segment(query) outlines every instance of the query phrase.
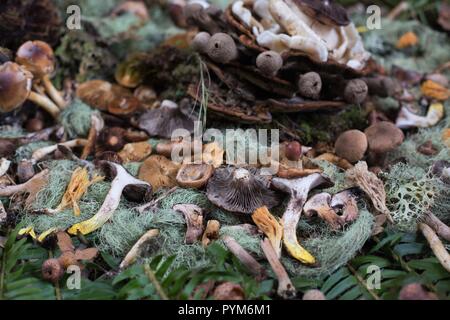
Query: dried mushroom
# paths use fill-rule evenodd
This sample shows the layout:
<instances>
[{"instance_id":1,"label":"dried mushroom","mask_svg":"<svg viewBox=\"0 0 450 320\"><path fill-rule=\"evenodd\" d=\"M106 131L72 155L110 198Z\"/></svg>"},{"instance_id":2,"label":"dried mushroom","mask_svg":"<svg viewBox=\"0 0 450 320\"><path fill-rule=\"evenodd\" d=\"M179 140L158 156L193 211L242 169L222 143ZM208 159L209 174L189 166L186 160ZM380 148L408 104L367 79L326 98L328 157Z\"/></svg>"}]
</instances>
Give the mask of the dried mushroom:
<instances>
[{"instance_id":1,"label":"dried mushroom","mask_svg":"<svg viewBox=\"0 0 450 320\"><path fill-rule=\"evenodd\" d=\"M176 177L176 180L179 186L187 188L191 188L198 189L203 187L207 183L209 179L212 175L214 171L214 166L207 164L183 164L179 170Z\"/></svg>"},{"instance_id":2,"label":"dried mushroom","mask_svg":"<svg viewBox=\"0 0 450 320\"><path fill-rule=\"evenodd\" d=\"M157 155L152 155L146 159L140 167L138 177L143 180L151 184L154 190L157 190L163 187L173 187L177 185L176 178L180 166L163 156Z\"/></svg>"}]
</instances>

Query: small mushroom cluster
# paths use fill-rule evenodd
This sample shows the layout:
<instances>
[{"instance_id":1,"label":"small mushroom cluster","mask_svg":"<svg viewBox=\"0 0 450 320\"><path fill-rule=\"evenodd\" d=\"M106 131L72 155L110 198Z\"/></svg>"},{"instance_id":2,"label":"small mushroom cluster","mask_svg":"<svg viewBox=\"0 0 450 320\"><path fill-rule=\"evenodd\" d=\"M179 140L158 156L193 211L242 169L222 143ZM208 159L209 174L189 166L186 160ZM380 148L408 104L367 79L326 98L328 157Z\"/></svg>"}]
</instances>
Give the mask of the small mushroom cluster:
<instances>
[{"instance_id":1,"label":"small mushroom cluster","mask_svg":"<svg viewBox=\"0 0 450 320\"><path fill-rule=\"evenodd\" d=\"M15 62L8 61L0 65L0 112L4 113L12 111L18 108L24 104L26 100L31 101L42 108L56 119L61 110L65 108L66 102L59 91L51 84L50 77L55 69L55 58L52 48L46 43L42 41L27 41L19 47L16 53Z\"/></svg>"},{"instance_id":2,"label":"small mushroom cluster","mask_svg":"<svg viewBox=\"0 0 450 320\"><path fill-rule=\"evenodd\" d=\"M262 0L242 1L238 0L233 2L224 12L206 3L191 2L186 5L184 9L187 23L200 29L191 44L192 48L201 54L209 70L215 77L210 89L212 97L208 107L214 112L226 117L237 118L247 122L271 122L270 112L296 112L326 109L336 110L342 108L347 104L361 104L367 97L369 90L368 84L372 78L363 76L372 72L373 64L367 51L365 51L359 35L344 9L333 1L275 0ZM197 91L193 87L189 93L196 100L202 100ZM222 93L223 86L228 89L227 94L234 94L234 99L227 98ZM236 100L244 102L239 104L235 103Z\"/></svg>"}]
</instances>

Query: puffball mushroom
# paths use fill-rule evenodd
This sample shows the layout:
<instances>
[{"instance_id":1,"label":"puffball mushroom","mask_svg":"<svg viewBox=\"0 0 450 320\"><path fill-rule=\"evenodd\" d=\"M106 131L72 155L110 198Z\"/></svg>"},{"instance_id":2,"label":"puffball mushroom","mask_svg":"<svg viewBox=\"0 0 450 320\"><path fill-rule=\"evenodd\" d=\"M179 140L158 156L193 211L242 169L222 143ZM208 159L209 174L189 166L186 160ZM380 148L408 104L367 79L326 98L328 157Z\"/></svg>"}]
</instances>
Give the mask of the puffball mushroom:
<instances>
[{"instance_id":1,"label":"puffball mushroom","mask_svg":"<svg viewBox=\"0 0 450 320\"><path fill-rule=\"evenodd\" d=\"M214 166L207 164L183 164L177 174L176 180L179 186L187 188L191 188L198 189L203 187L207 183L209 179L212 175L214 170Z\"/></svg>"},{"instance_id":2,"label":"puffball mushroom","mask_svg":"<svg viewBox=\"0 0 450 320\"><path fill-rule=\"evenodd\" d=\"M208 45L209 39L210 41L211 36L209 33L205 32L199 32L194 38L191 45L194 50L200 53L206 53L207 51Z\"/></svg>"},{"instance_id":3,"label":"puffball mushroom","mask_svg":"<svg viewBox=\"0 0 450 320\"><path fill-rule=\"evenodd\" d=\"M207 47L207 53L210 58L215 62L225 64L230 62L238 57L238 51L235 43L232 37L225 33L216 33L209 39Z\"/></svg>"},{"instance_id":4,"label":"puffball mushroom","mask_svg":"<svg viewBox=\"0 0 450 320\"><path fill-rule=\"evenodd\" d=\"M207 196L210 201L217 206L231 212L250 214L260 207L264 206L271 208L278 204L279 200L275 192L269 189L265 177L261 176L258 170L251 168L247 169L231 167L216 169L215 173L209 180L207 186Z\"/></svg>"},{"instance_id":5,"label":"puffball mushroom","mask_svg":"<svg viewBox=\"0 0 450 320\"><path fill-rule=\"evenodd\" d=\"M322 186L326 187L334 185L329 178L324 175L318 173L314 173L306 177L294 179L272 178L272 186L281 191L290 194L290 198L286 210L282 216L283 234L283 243L289 253L295 258L301 262L307 264L314 264L316 261L314 257L299 244L296 233L298 221L299 221L303 206L308 196L309 191L316 187Z\"/></svg>"},{"instance_id":6,"label":"puffball mushroom","mask_svg":"<svg viewBox=\"0 0 450 320\"><path fill-rule=\"evenodd\" d=\"M257 68L264 74L268 76L272 76L276 75L283 65L283 60L280 54L274 51L266 51L261 53L257 56L256 63Z\"/></svg>"},{"instance_id":7,"label":"puffball mushroom","mask_svg":"<svg viewBox=\"0 0 450 320\"><path fill-rule=\"evenodd\" d=\"M380 157L382 158L386 153L393 150L397 147L403 142L404 138L403 132L392 123L387 121L382 121L372 125L365 129L365 134L367 138L368 144L369 155L374 162L378 162Z\"/></svg>"},{"instance_id":8,"label":"puffball mushroom","mask_svg":"<svg viewBox=\"0 0 450 320\"><path fill-rule=\"evenodd\" d=\"M21 45L17 51L15 61L23 66L33 74L35 78L41 80L46 90L49 95L61 109L65 107L66 103L58 90L53 85L50 80L50 75L54 72L55 64L55 58L53 50L46 42L36 40L38 41L28 41Z\"/></svg>"},{"instance_id":9,"label":"puffball mushroom","mask_svg":"<svg viewBox=\"0 0 450 320\"><path fill-rule=\"evenodd\" d=\"M153 155L146 159L140 167L138 177L142 180L146 181L151 184L154 190L158 190L162 187L172 187L176 186L176 176L179 169L179 165L171 161L165 157L160 155Z\"/></svg>"},{"instance_id":10,"label":"puffball mushroom","mask_svg":"<svg viewBox=\"0 0 450 320\"><path fill-rule=\"evenodd\" d=\"M336 155L347 160L352 163L354 163L362 159L368 147L367 137L364 133L358 130L349 130L342 133L337 139L335 143L335 151Z\"/></svg>"},{"instance_id":11,"label":"puffball mushroom","mask_svg":"<svg viewBox=\"0 0 450 320\"><path fill-rule=\"evenodd\" d=\"M344 92L344 99L349 103L356 104L360 104L366 99L368 92L368 87L366 83L362 80L358 79L353 79L348 82L345 87Z\"/></svg>"},{"instance_id":12,"label":"puffball mushroom","mask_svg":"<svg viewBox=\"0 0 450 320\"><path fill-rule=\"evenodd\" d=\"M156 136L169 139L172 137L172 133L177 129L185 129L192 133L194 129L194 122L186 115L182 113L179 107L176 103L169 100L164 100L161 104L160 108L148 111L141 115L138 122L139 128L143 129L151 136Z\"/></svg>"},{"instance_id":13,"label":"puffball mushroom","mask_svg":"<svg viewBox=\"0 0 450 320\"><path fill-rule=\"evenodd\" d=\"M12 62L6 62L0 66L0 112L9 112L19 107L28 99L48 112L55 118L59 115L60 109L47 97L32 91L32 84L33 76L29 71L17 64Z\"/></svg>"},{"instance_id":14,"label":"puffball mushroom","mask_svg":"<svg viewBox=\"0 0 450 320\"><path fill-rule=\"evenodd\" d=\"M313 99L317 99L319 98L322 87L322 82L321 78L319 74L315 72L308 72L308 73L301 75L298 82L298 87L300 95L307 98Z\"/></svg>"}]
</instances>

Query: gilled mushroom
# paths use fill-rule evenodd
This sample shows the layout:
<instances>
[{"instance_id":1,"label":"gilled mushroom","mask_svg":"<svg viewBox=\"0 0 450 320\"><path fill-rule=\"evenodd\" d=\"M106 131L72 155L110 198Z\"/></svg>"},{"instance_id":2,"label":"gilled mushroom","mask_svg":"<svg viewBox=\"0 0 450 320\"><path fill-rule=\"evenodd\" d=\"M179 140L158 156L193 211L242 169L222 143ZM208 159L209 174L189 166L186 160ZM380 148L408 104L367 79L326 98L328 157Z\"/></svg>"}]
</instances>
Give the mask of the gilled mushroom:
<instances>
[{"instance_id":1,"label":"gilled mushroom","mask_svg":"<svg viewBox=\"0 0 450 320\"><path fill-rule=\"evenodd\" d=\"M283 60L281 56L278 52L272 51L265 51L257 56L256 63L257 68L264 74L268 76L272 76L276 75L283 65Z\"/></svg>"},{"instance_id":2,"label":"gilled mushroom","mask_svg":"<svg viewBox=\"0 0 450 320\"><path fill-rule=\"evenodd\" d=\"M331 194L324 192L315 195L310 198L305 204L303 208L304 213L307 217L311 217L315 215L324 220L331 228L335 230L339 228L339 217L331 206Z\"/></svg>"},{"instance_id":3,"label":"gilled mushroom","mask_svg":"<svg viewBox=\"0 0 450 320\"><path fill-rule=\"evenodd\" d=\"M238 51L235 43L232 37L225 33L216 33L209 39L207 47L207 53L210 58L217 63L221 63L225 64L230 62L238 57Z\"/></svg>"},{"instance_id":4,"label":"gilled mushroom","mask_svg":"<svg viewBox=\"0 0 450 320\"><path fill-rule=\"evenodd\" d=\"M180 166L163 156L157 155L153 155L146 159L140 167L138 177L143 180L151 184L154 190L157 190L163 187L172 187L176 186L176 176Z\"/></svg>"},{"instance_id":5,"label":"gilled mushroom","mask_svg":"<svg viewBox=\"0 0 450 320\"><path fill-rule=\"evenodd\" d=\"M41 107L56 118L61 110L47 97L33 91L32 90L32 85L33 75L27 70L15 63L11 62L7 62L0 66L0 112L9 112L19 107L27 100L29 100Z\"/></svg>"},{"instance_id":6,"label":"gilled mushroom","mask_svg":"<svg viewBox=\"0 0 450 320\"><path fill-rule=\"evenodd\" d=\"M207 187L207 196L210 201L219 207L231 212L245 213L248 214L252 213L258 208L265 206L272 208L278 204L279 200L275 192L269 189L265 178L259 174L258 170L251 168L247 169L241 168L228 167L222 168L216 170L213 176L209 179Z\"/></svg>"},{"instance_id":7,"label":"gilled mushroom","mask_svg":"<svg viewBox=\"0 0 450 320\"><path fill-rule=\"evenodd\" d=\"M413 127L424 128L431 127L437 124L444 116L444 107L442 103L432 103L427 112L426 116L420 116L410 111L409 106L403 106L396 120L396 127L403 129L415 128Z\"/></svg>"},{"instance_id":8,"label":"gilled mushroom","mask_svg":"<svg viewBox=\"0 0 450 320\"><path fill-rule=\"evenodd\" d=\"M186 244L192 244L199 240L203 234L204 229L203 220L203 210L199 206L191 204L178 204L173 207L173 210L178 211L182 213L186 221L187 229L185 236L185 240Z\"/></svg>"},{"instance_id":9,"label":"gilled mushroom","mask_svg":"<svg viewBox=\"0 0 450 320\"><path fill-rule=\"evenodd\" d=\"M392 123L387 121L382 121L377 123L376 123L365 129L365 134L367 138L368 143L369 157L372 163L382 163L386 153L393 150L397 147L403 142L404 138L403 132Z\"/></svg>"},{"instance_id":10,"label":"gilled mushroom","mask_svg":"<svg viewBox=\"0 0 450 320\"><path fill-rule=\"evenodd\" d=\"M349 130L342 133L337 139L335 143L335 149L336 155L345 159L352 163L355 163L363 158L368 146L367 138L365 134L358 130Z\"/></svg>"},{"instance_id":11,"label":"gilled mushroom","mask_svg":"<svg viewBox=\"0 0 450 320\"><path fill-rule=\"evenodd\" d=\"M113 214L119 205L122 194L130 201L137 201L148 200L152 192L152 186L146 182L135 178L126 171L121 165L106 161L100 161L99 166L106 175L113 179L109 190L102 205L96 214L89 219L76 224L72 226L68 229L68 233L75 235L79 232L84 235L92 232L98 229L111 218Z\"/></svg>"},{"instance_id":12,"label":"gilled mushroom","mask_svg":"<svg viewBox=\"0 0 450 320\"><path fill-rule=\"evenodd\" d=\"M173 132L177 129L185 129L192 133L194 129L194 122L189 117L182 113L178 105L170 100L164 100L161 104L160 108L148 111L141 115L138 122L138 126L145 131L151 136L156 136L164 138L171 138Z\"/></svg>"},{"instance_id":13,"label":"gilled mushroom","mask_svg":"<svg viewBox=\"0 0 450 320\"><path fill-rule=\"evenodd\" d=\"M306 177L289 180L280 178L272 178L272 185L276 188L291 195L285 212L282 217L283 233L283 243L290 254L301 262L307 264L314 264L316 260L311 254L299 245L296 232L299 219L309 192L312 189L319 186L329 186L333 184L327 177L321 174L315 173Z\"/></svg>"},{"instance_id":14,"label":"gilled mushroom","mask_svg":"<svg viewBox=\"0 0 450 320\"><path fill-rule=\"evenodd\" d=\"M212 175L214 170L214 166L207 164L183 164L179 170L176 177L176 180L179 186L187 188L191 188L198 189L203 187L207 183L209 179Z\"/></svg>"},{"instance_id":15,"label":"gilled mushroom","mask_svg":"<svg viewBox=\"0 0 450 320\"><path fill-rule=\"evenodd\" d=\"M307 14L313 18L324 24L336 26L346 26L350 24L350 20L346 11L344 8L333 0L295 0L294 2Z\"/></svg>"},{"instance_id":16,"label":"gilled mushroom","mask_svg":"<svg viewBox=\"0 0 450 320\"><path fill-rule=\"evenodd\" d=\"M50 75L54 72L55 64L55 58L53 50L46 42L36 40L38 41L28 41L21 45L17 51L16 56L16 62L22 65L34 75L35 79L41 80L48 94L58 106L60 108L65 108L66 103L60 93L53 85L50 79Z\"/></svg>"},{"instance_id":17,"label":"gilled mushroom","mask_svg":"<svg viewBox=\"0 0 450 320\"><path fill-rule=\"evenodd\" d=\"M340 224L344 224L356 220L358 216L358 211L356 191L353 189L347 189L333 195L331 202L331 206L336 213L341 213L339 219Z\"/></svg>"}]
</instances>

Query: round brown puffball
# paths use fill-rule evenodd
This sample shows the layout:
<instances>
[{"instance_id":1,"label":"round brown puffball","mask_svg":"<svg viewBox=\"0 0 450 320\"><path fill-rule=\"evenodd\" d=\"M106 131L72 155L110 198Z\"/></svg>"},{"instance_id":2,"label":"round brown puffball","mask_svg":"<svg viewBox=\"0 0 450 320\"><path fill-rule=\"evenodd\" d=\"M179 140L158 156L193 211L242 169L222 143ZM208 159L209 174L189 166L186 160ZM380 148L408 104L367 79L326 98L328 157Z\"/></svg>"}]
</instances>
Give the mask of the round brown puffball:
<instances>
[{"instance_id":1,"label":"round brown puffball","mask_svg":"<svg viewBox=\"0 0 450 320\"><path fill-rule=\"evenodd\" d=\"M311 290L306 291L303 296L302 300L326 300L326 298L324 294L319 290L315 289L311 289Z\"/></svg>"},{"instance_id":2,"label":"round brown puffball","mask_svg":"<svg viewBox=\"0 0 450 320\"><path fill-rule=\"evenodd\" d=\"M366 98L368 93L368 87L366 83L362 80L358 79L353 79L348 82L344 90L344 99L349 103L355 104L359 104L363 102Z\"/></svg>"},{"instance_id":3,"label":"round brown puffball","mask_svg":"<svg viewBox=\"0 0 450 320\"><path fill-rule=\"evenodd\" d=\"M358 130L349 130L342 133L337 139L335 143L335 152L338 156L347 160L352 163L354 163L362 159L368 147L368 143L366 135L362 132Z\"/></svg>"},{"instance_id":4,"label":"round brown puffball","mask_svg":"<svg viewBox=\"0 0 450 320\"><path fill-rule=\"evenodd\" d=\"M322 87L322 82L321 78L319 74L315 72L308 72L308 73L301 75L298 83L299 93L304 97L312 99L317 99L319 98Z\"/></svg>"},{"instance_id":5,"label":"round brown puffball","mask_svg":"<svg viewBox=\"0 0 450 320\"><path fill-rule=\"evenodd\" d=\"M199 32L194 38L191 45L194 50L200 53L206 53L208 46L208 41L210 40L211 36L209 33L205 32Z\"/></svg>"},{"instance_id":6,"label":"round brown puffball","mask_svg":"<svg viewBox=\"0 0 450 320\"><path fill-rule=\"evenodd\" d=\"M49 259L45 261L44 262L42 266L42 278L46 280L54 283L61 279L64 273L64 269L63 268L57 259Z\"/></svg>"},{"instance_id":7,"label":"round brown puffball","mask_svg":"<svg viewBox=\"0 0 450 320\"><path fill-rule=\"evenodd\" d=\"M288 160L293 161L298 161L302 155L302 147L300 143L296 141L292 141L292 142L287 143L285 149L285 155Z\"/></svg>"},{"instance_id":8,"label":"round brown puffball","mask_svg":"<svg viewBox=\"0 0 450 320\"><path fill-rule=\"evenodd\" d=\"M281 68L283 66L283 62L282 58L280 54L274 51L266 51L260 54L259 54L256 60L256 65L257 67L263 74L271 76L275 75Z\"/></svg>"},{"instance_id":9,"label":"round brown puffball","mask_svg":"<svg viewBox=\"0 0 450 320\"><path fill-rule=\"evenodd\" d=\"M232 37L225 33L217 33L210 37L208 42L207 51L208 56L214 61L218 63L227 63L237 58L238 54L237 48L235 43Z\"/></svg>"}]
</instances>

